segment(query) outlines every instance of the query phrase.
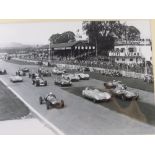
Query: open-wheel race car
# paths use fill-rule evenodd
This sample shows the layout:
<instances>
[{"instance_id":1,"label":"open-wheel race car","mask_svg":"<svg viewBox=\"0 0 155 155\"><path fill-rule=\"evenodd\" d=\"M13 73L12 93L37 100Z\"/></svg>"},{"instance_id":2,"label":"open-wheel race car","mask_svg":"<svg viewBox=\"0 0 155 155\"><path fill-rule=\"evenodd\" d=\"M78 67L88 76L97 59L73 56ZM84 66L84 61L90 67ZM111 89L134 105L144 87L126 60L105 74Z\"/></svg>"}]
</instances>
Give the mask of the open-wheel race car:
<instances>
[{"instance_id":1,"label":"open-wheel race car","mask_svg":"<svg viewBox=\"0 0 155 155\"><path fill-rule=\"evenodd\" d=\"M29 78L32 78L33 79L37 77L41 77L40 76L37 72L29 72Z\"/></svg>"},{"instance_id":2,"label":"open-wheel race car","mask_svg":"<svg viewBox=\"0 0 155 155\"><path fill-rule=\"evenodd\" d=\"M14 75L10 77L10 81L14 83L17 82L23 82L23 78L22 77L17 75Z\"/></svg>"},{"instance_id":3,"label":"open-wheel race car","mask_svg":"<svg viewBox=\"0 0 155 155\"><path fill-rule=\"evenodd\" d=\"M16 73L16 75L21 76L26 76L26 72L25 72L22 70L18 70Z\"/></svg>"},{"instance_id":4,"label":"open-wheel race car","mask_svg":"<svg viewBox=\"0 0 155 155\"><path fill-rule=\"evenodd\" d=\"M112 89L113 87L113 89L117 87L121 89L127 89L127 85L123 84L121 81L117 81L113 80L114 81L105 82L104 84L105 88L110 89Z\"/></svg>"},{"instance_id":5,"label":"open-wheel race car","mask_svg":"<svg viewBox=\"0 0 155 155\"><path fill-rule=\"evenodd\" d=\"M7 72L5 69L0 69L0 75L4 75L8 73Z\"/></svg>"},{"instance_id":6,"label":"open-wheel race car","mask_svg":"<svg viewBox=\"0 0 155 155\"><path fill-rule=\"evenodd\" d=\"M62 100L59 101L56 97L51 91L46 97L41 97L40 95L39 100L40 104L46 104L47 109L54 108L59 108L57 109L62 108L64 107L64 101Z\"/></svg>"},{"instance_id":7,"label":"open-wheel race car","mask_svg":"<svg viewBox=\"0 0 155 155\"><path fill-rule=\"evenodd\" d=\"M90 99L91 101L92 99L94 103L99 102L105 101L109 101L111 99L112 95L111 94L107 92L103 92L97 89L90 88L86 87L82 92L82 96L85 96L83 97Z\"/></svg>"},{"instance_id":8,"label":"open-wheel race car","mask_svg":"<svg viewBox=\"0 0 155 155\"><path fill-rule=\"evenodd\" d=\"M49 70L46 69L46 70L42 68L39 68L38 71L38 73L44 77L48 77L52 75L49 71Z\"/></svg>"},{"instance_id":9,"label":"open-wheel race car","mask_svg":"<svg viewBox=\"0 0 155 155\"><path fill-rule=\"evenodd\" d=\"M112 90L113 95L115 95L117 97L122 99L123 100L132 100L133 99L138 100L139 96L140 95L136 92L133 92L128 90L117 88L116 88Z\"/></svg>"},{"instance_id":10,"label":"open-wheel race car","mask_svg":"<svg viewBox=\"0 0 155 155\"><path fill-rule=\"evenodd\" d=\"M90 77L89 74L81 73L75 73L75 75L77 75L80 79L81 80L89 80Z\"/></svg>"},{"instance_id":11,"label":"open-wheel race car","mask_svg":"<svg viewBox=\"0 0 155 155\"><path fill-rule=\"evenodd\" d=\"M47 86L47 81L40 77L35 77L37 78L32 79L32 84L36 86L36 87L39 86Z\"/></svg>"},{"instance_id":12,"label":"open-wheel race car","mask_svg":"<svg viewBox=\"0 0 155 155\"><path fill-rule=\"evenodd\" d=\"M71 86L72 84L73 83L69 80L65 79L61 77L59 77L54 80L55 85L58 85L62 87L65 86Z\"/></svg>"}]
</instances>

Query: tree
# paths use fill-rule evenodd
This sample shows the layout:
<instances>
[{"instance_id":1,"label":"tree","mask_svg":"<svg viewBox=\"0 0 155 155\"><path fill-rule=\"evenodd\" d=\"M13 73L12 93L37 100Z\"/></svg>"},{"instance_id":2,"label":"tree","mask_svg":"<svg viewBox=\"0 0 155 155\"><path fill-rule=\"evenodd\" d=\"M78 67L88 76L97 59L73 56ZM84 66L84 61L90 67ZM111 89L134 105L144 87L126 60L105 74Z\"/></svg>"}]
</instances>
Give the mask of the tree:
<instances>
[{"instance_id":1,"label":"tree","mask_svg":"<svg viewBox=\"0 0 155 155\"><path fill-rule=\"evenodd\" d=\"M127 26L124 24L120 23L120 21L84 21L82 27L83 25L83 30L85 31L87 36L88 36L90 44L91 43L95 43L96 47L96 55L98 55L98 53L103 53L101 54L107 55L107 51L110 50L112 50L114 48L114 44L116 40L124 38L129 39L138 39L140 35L140 33L138 29L133 26Z\"/></svg>"},{"instance_id":2,"label":"tree","mask_svg":"<svg viewBox=\"0 0 155 155\"><path fill-rule=\"evenodd\" d=\"M49 40L52 44L56 44L58 39L60 38L61 34L60 34L56 33L58 34L53 34L49 39Z\"/></svg>"},{"instance_id":3,"label":"tree","mask_svg":"<svg viewBox=\"0 0 155 155\"><path fill-rule=\"evenodd\" d=\"M114 44L115 37L116 38L120 38L122 33L120 27L121 25L119 21L85 21L87 22L83 22L83 30L86 31L86 35L88 36L90 44L91 43L95 43L96 47L96 57L98 54L98 52L105 51L106 51L113 48Z\"/></svg>"},{"instance_id":4,"label":"tree","mask_svg":"<svg viewBox=\"0 0 155 155\"><path fill-rule=\"evenodd\" d=\"M66 43L71 41L75 41L75 34L74 33L70 31L67 31L61 34L53 34L50 38L49 40L54 44L59 43Z\"/></svg>"}]
</instances>

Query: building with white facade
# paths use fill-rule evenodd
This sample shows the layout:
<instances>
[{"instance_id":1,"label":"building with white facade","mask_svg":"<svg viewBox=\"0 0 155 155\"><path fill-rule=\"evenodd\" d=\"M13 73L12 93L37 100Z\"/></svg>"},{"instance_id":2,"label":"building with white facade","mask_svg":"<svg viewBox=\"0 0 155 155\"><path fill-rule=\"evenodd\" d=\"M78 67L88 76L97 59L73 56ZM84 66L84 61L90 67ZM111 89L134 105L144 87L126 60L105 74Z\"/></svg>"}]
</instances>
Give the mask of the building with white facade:
<instances>
[{"instance_id":1,"label":"building with white facade","mask_svg":"<svg viewBox=\"0 0 155 155\"><path fill-rule=\"evenodd\" d=\"M142 62L148 61L152 62L152 50L151 41L148 39L142 39L138 41L125 41L127 40L122 41L118 41L115 43L114 50L109 52L109 56L111 61L118 63L132 64L136 63L137 64L144 63Z\"/></svg>"}]
</instances>

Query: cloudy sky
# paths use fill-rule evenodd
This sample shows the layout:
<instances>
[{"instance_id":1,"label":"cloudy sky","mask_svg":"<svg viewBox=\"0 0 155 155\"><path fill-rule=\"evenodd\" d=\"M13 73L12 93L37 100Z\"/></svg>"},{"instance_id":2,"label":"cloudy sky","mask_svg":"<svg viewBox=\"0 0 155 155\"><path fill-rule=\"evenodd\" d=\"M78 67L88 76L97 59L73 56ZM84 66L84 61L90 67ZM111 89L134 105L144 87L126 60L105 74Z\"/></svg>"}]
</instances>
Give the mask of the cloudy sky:
<instances>
[{"instance_id":1,"label":"cloudy sky","mask_svg":"<svg viewBox=\"0 0 155 155\"><path fill-rule=\"evenodd\" d=\"M8 24L4 23L0 23L0 46L6 45L7 43L12 42L16 42L26 44L46 44L48 43L48 39L50 36L51 35L57 33L61 33L69 30L74 32L75 34L78 28L82 34L82 22L77 20L78 21L72 20L74 21L59 21L47 22L27 23L10 23ZM124 21L123 19L122 23L126 23L128 25L132 25L138 28L141 32L142 37L146 38L150 38L150 24L148 20L132 20Z\"/></svg>"}]
</instances>

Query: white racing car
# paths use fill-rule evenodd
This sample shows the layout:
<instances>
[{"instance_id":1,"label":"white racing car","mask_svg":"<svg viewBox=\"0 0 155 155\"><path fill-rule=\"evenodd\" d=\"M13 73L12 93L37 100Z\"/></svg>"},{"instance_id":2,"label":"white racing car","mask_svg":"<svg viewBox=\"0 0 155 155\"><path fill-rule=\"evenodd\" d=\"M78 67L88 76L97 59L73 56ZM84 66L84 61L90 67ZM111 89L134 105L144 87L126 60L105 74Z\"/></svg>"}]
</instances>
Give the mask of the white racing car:
<instances>
[{"instance_id":1,"label":"white racing car","mask_svg":"<svg viewBox=\"0 0 155 155\"><path fill-rule=\"evenodd\" d=\"M54 80L55 85L58 85L62 87L65 86L71 86L72 84L73 83L69 80L67 80L61 77L57 78Z\"/></svg>"},{"instance_id":2,"label":"white racing car","mask_svg":"<svg viewBox=\"0 0 155 155\"><path fill-rule=\"evenodd\" d=\"M10 77L10 81L14 83L17 82L23 82L23 78L21 76L15 75Z\"/></svg>"},{"instance_id":3,"label":"white racing car","mask_svg":"<svg viewBox=\"0 0 155 155\"><path fill-rule=\"evenodd\" d=\"M79 81L80 80L79 76L75 74L70 74L72 73L68 74L67 73L62 75L63 78L71 81L72 82Z\"/></svg>"},{"instance_id":4,"label":"white racing car","mask_svg":"<svg viewBox=\"0 0 155 155\"><path fill-rule=\"evenodd\" d=\"M90 77L89 74L81 73L75 73L75 75L77 75L80 79L81 80L89 80Z\"/></svg>"},{"instance_id":5,"label":"white racing car","mask_svg":"<svg viewBox=\"0 0 155 155\"><path fill-rule=\"evenodd\" d=\"M109 89L113 88L117 88L115 87L122 89L127 89L127 86L120 81L118 81L112 80L114 81L105 82L104 84L105 88Z\"/></svg>"},{"instance_id":6,"label":"white racing car","mask_svg":"<svg viewBox=\"0 0 155 155\"><path fill-rule=\"evenodd\" d=\"M139 97L138 93L137 92L133 92L128 90L117 88L116 88L112 90L112 93L117 97L121 98L123 100L129 100L136 99L136 101Z\"/></svg>"},{"instance_id":7,"label":"white racing car","mask_svg":"<svg viewBox=\"0 0 155 155\"><path fill-rule=\"evenodd\" d=\"M93 89L86 87L82 92L82 96L83 96L89 99L93 100L93 102L96 102L109 101L111 98L112 97L110 93L106 92L103 92L97 89Z\"/></svg>"},{"instance_id":8,"label":"white racing car","mask_svg":"<svg viewBox=\"0 0 155 155\"><path fill-rule=\"evenodd\" d=\"M65 73L65 70L61 70L57 68L53 68L52 73L57 75L61 75Z\"/></svg>"}]
</instances>

